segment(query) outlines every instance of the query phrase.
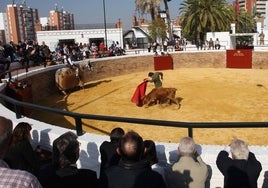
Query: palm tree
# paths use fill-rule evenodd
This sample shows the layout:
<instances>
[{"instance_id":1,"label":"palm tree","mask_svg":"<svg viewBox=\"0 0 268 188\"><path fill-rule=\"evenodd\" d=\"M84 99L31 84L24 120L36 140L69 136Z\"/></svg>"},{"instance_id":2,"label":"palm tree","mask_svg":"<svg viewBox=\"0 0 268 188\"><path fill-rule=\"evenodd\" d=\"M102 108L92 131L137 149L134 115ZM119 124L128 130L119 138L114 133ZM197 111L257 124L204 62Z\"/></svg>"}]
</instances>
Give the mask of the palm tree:
<instances>
[{"instance_id":1,"label":"palm tree","mask_svg":"<svg viewBox=\"0 0 268 188\"><path fill-rule=\"evenodd\" d=\"M230 31L230 23L235 20L235 15L234 8L230 8L229 4L224 0L185 0L181 5L180 11L181 19L181 25L183 29L183 34L190 36L195 39L204 39L206 32L225 31Z\"/></svg>"},{"instance_id":2,"label":"palm tree","mask_svg":"<svg viewBox=\"0 0 268 188\"><path fill-rule=\"evenodd\" d=\"M159 18L160 5L163 1L164 3L166 16L167 22L167 28L170 39L174 38L171 30L171 22L169 10L168 6L168 2L172 0L135 0L136 7L136 11L137 10L141 12L141 14L150 13L152 21L153 22L158 16Z\"/></svg>"},{"instance_id":3,"label":"palm tree","mask_svg":"<svg viewBox=\"0 0 268 188\"><path fill-rule=\"evenodd\" d=\"M136 10L141 11L139 12L143 15L147 13L149 13L151 17L152 21L153 21L157 18L160 4L163 0L135 0Z\"/></svg>"}]
</instances>

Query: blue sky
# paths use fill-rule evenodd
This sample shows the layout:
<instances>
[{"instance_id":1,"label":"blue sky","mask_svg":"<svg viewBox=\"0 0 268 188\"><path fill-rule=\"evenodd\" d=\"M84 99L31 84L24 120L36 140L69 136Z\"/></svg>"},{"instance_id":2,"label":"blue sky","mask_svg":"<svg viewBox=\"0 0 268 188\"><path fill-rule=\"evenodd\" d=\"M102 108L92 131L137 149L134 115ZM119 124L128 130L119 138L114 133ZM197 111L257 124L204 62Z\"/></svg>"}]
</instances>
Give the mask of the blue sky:
<instances>
[{"instance_id":1,"label":"blue sky","mask_svg":"<svg viewBox=\"0 0 268 188\"><path fill-rule=\"evenodd\" d=\"M54 10L55 4L57 4L60 9L63 7L63 9L74 14L75 18L75 23L78 24L104 23L103 4L103 0L26 0L26 5L32 8L37 8L39 11L39 17L49 17L49 10ZM139 18L139 14L135 10L135 0L105 0L106 15L106 19L107 23L116 23L120 18L123 23L123 29L131 29L131 19L134 14ZM172 20L178 16L178 12L180 5L184 0L173 0L168 3L169 7ZM0 0L0 12L4 12L7 4L12 4L12 0ZM21 4L24 0L14 0L15 4ZM150 19L149 14L146 18ZM232 0L227 1L232 2Z\"/></svg>"}]
</instances>

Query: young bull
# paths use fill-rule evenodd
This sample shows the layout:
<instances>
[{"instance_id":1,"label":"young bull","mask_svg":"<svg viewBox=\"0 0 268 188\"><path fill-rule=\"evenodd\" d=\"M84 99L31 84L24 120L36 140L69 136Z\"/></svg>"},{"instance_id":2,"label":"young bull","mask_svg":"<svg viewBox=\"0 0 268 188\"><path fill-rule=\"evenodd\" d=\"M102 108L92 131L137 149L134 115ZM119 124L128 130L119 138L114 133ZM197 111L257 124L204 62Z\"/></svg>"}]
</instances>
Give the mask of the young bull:
<instances>
[{"instance_id":1,"label":"young bull","mask_svg":"<svg viewBox=\"0 0 268 188\"><path fill-rule=\"evenodd\" d=\"M170 105L172 101L178 105L178 108L180 108L180 105L177 99L175 98L176 94L176 88L165 88L161 87L159 88L153 88L151 92L144 96L144 100L143 102L145 106L145 107L149 107L150 105L155 104L161 101L165 101L168 100Z\"/></svg>"}]
</instances>

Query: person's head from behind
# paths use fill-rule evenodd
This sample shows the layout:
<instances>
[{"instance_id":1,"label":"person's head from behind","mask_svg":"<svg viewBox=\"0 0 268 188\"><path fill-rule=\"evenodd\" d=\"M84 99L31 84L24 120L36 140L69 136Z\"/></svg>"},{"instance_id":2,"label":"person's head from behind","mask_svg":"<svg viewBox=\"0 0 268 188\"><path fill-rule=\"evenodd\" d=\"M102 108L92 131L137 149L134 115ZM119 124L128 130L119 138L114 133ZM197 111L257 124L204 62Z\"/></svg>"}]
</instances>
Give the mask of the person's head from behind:
<instances>
[{"instance_id":1,"label":"person's head from behind","mask_svg":"<svg viewBox=\"0 0 268 188\"><path fill-rule=\"evenodd\" d=\"M144 145L142 137L137 133L133 131L129 131L120 139L119 143L118 152L121 156L122 160L127 161L139 161L141 160L144 153Z\"/></svg>"},{"instance_id":2,"label":"person's head from behind","mask_svg":"<svg viewBox=\"0 0 268 188\"><path fill-rule=\"evenodd\" d=\"M153 72L149 72L148 75L150 77L151 77L155 74Z\"/></svg>"},{"instance_id":3,"label":"person's head from behind","mask_svg":"<svg viewBox=\"0 0 268 188\"><path fill-rule=\"evenodd\" d=\"M110 138L111 142L116 143L118 143L120 139L125 133L123 129L119 127L117 127L113 129L110 134Z\"/></svg>"},{"instance_id":4,"label":"person's head from behind","mask_svg":"<svg viewBox=\"0 0 268 188\"><path fill-rule=\"evenodd\" d=\"M53 164L60 168L63 168L76 163L79 158L80 144L77 139L78 138L77 135L70 131L68 131L57 138L53 143L53 159L52 157Z\"/></svg>"},{"instance_id":5,"label":"person's head from behind","mask_svg":"<svg viewBox=\"0 0 268 188\"><path fill-rule=\"evenodd\" d=\"M249 151L247 143L239 139L236 139L232 140L232 141L230 145L230 150L232 154L232 158L234 159L247 160L249 155Z\"/></svg>"},{"instance_id":6,"label":"person's head from behind","mask_svg":"<svg viewBox=\"0 0 268 188\"><path fill-rule=\"evenodd\" d=\"M144 140L144 144L145 150L144 155L144 159L150 162L151 165L158 163L158 159L156 149L155 142L151 140Z\"/></svg>"},{"instance_id":7,"label":"person's head from behind","mask_svg":"<svg viewBox=\"0 0 268 188\"><path fill-rule=\"evenodd\" d=\"M181 139L180 142L178 149L180 155L183 156L193 156L194 153L196 149L195 148L195 144L194 140L190 137L185 137Z\"/></svg>"},{"instance_id":8,"label":"person's head from behind","mask_svg":"<svg viewBox=\"0 0 268 188\"><path fill-rule=\"evenodd\" d=\"M6 151L10 144L12 137L13 124L11 120L6 118L2 116L0 116L0 157L1 159L4 155Z\"/></svg>"},{"instance_id":9,"label":"person's head from behind","mask_svg":"<svg viewBox=\"0 0 268 188\"><path fill-rule=\"evenodd\" d=\"M22 141L30 141L31 137L31 133L30 132L32 128L30 124L26 122L21 122L17 124L13 131L12 145L16 145L16 144L21 142Z\"/></svg>"}]
</instances>

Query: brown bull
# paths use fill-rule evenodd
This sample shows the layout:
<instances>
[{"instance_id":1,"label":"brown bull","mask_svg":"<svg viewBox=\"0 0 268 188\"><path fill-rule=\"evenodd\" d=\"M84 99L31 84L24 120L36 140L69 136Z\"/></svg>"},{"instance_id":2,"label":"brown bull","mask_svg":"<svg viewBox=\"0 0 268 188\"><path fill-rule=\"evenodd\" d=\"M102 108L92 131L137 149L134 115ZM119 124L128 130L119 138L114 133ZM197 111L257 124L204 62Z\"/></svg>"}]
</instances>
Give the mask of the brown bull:
<instances>
[{"instance_id":1,"label":"brown bull","mask_svg":"<svg viewBox=\"0 0 268 188\"><path fill-rule=\"evenodd\" d=\"M92 70L92 65L89 63L91 62L85 62L77 64L77 67L72 67L74 68L69 67L65 67L57 70L55 74L55 79L56 85L66 96L66 90L72 89L78 86L83 87L84 83L89 82L90 80L90 73Z\"/></svg>"},{"instance_id":2,"label":"brown bull","mask_svg":"<svg viewBox=\"0 0 268 188\"><path fill-rule=\"evenodd\" d=\"M178 106L179 109L180 107L180 105L177 99L175 98L177 89L175 88L167 88L159 87L161 88L156 88L152 89L152 91L146 95L145 95L144 99L144 103L145 107L149 107L150 105L165 101L168 101L170 105L172 101L174 104L175 102Z\"/></svg>"}]
</instances>

